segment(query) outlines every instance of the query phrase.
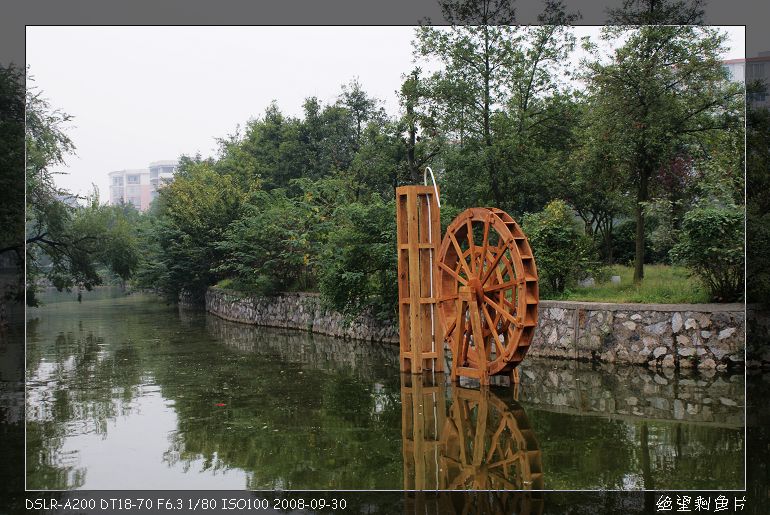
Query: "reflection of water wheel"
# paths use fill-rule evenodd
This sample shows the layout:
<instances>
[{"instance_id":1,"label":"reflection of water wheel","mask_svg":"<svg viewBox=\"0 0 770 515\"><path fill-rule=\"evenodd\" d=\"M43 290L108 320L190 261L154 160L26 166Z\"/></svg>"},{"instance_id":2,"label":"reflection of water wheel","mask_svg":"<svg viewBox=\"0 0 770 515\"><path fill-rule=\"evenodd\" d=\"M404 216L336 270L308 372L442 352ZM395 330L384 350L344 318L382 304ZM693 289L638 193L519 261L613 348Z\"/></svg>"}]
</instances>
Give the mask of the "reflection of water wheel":
<instances>
[{"instance_id":1,"label":"reflection of water wheel","mask_svg":"<svg viewBox=\"0 0 770 515\"><path fill-rule=\"evenodd\" d=\"M518 403L508 406L487 388L476 390L453 387L453 402L441 435L442 449L442 470L443 474L442 489L505 490L543 490L543 478L541 452L524 410Z\"/></svg>"},{"instance_id":2,"label":"reflection of water wheel","mask_svg":"<svg viewBox=\"0 0 770 515\"><path fill-rule=\"evenodd\" d=\"M450 225L442 241L438 256L438 289L441 324L453 355L452 380L462 376L478 378L482 384L488 384L490 375L511 373L523 359L532 340L537 323L538 279L534 258L526 237L516 222L504 211L492 208L471 208L459 215Z\"/></svg>"}]
</instances>

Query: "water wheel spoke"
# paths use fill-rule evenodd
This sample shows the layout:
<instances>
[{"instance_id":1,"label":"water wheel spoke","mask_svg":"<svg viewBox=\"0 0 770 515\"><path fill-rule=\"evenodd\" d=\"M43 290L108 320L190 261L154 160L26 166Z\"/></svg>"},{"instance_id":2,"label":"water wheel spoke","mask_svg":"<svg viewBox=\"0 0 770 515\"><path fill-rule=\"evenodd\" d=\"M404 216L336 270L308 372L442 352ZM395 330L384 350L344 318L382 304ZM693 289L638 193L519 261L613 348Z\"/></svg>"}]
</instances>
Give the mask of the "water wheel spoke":
<instances>
[{"instance_id":1,"label":"water wheel spoke","mask_svg":"<svg viewBox=\"0 0 770 515\"><path fill-rule=\"evenodd\" d=\"M464 467L462 473L449 485L449 489L458 489L458 487L465 484L468 479L473 473L473 468L469 469Z\"/></svg>"},{"instance_id":2,"label":"water wheel spoke","mask_svg":"<svg viewBox=\"0 0 770 515\"><path fill-rule=\"evenodd\" d=\"M499 339L499 335L496 329L496 323L494 323L491 316L490 316L486 305L482 305L482 310L484 314L489 327L493 337L498 357L503 356L504 352Z\"/></svg>"},{"instance_id":3,"label":"water wheel spoke","mask_svg":"<svg viewBox=\"0 0 770 515\"><path fill-rule=\"evenodd\" d=\"M456 319L453 319L447 328L445 332L445 337L449 337L449 335L451 335L454 330L456 326Z\"/></svg>"},{"instance_id":4,"label":"water wheel spoke","mask_svg":"<svg viewBox=\"0 0 770 515\"><path fill-rule=\"evenodd\" d=\"M467 332L463 332L457 340L457 345L458 366L467 366L468 360L468 352L470 344L470 337Z\"/></svg>"},{"instance_id":5,"label":"water wheel spoke","mask_svg":"<svg viewBox=\"0 0 770 515\"><path fill-rule=\"evenodd\" d=\"M485 295L484 298L488 304L494 308L499 314L511 323L518 327L520 324L520 322L516 320L516 318L507 311L500 305L492 300L492 299Z\"/></svg>"},{"instance_id":6,"label":"water wheel spoke","mask_svg":"<svg viewBox=\"0 0 770 515\"><path fill-rule=\"evenodd\" d=\"M466 425L464 424L467 415L461 407L458 411L460 417L457 422L458 433L463 443L459 447L460 451L460 455L459 457L462 463L468 463L466 451L466 447L464 443L467 439Z\"/></svg>"},{"instance_id":7,"label":"water wheel spoke","mask_svg":"<svg viewBox=\"0 0 770 515\"><path fill-rule=\"evenodd\" d=\"M491 439L490 446L490 451L486 459L487 463L491 462L495 452L497 450L499 442L499 438L507 426L505 423L501 423L498 428L493 435Z\"/></svg>"},{"instance_id":8,"label":"water wheel spoke","mask_svg":"<svg viewBox=\"0 0 770 515\"><path fill-rule=\"evenodd\" d=\"M463 468L465 464L458 460L454 458L447 456L443 456L444 460L446 461L448 465L452 466L453 465L457 467L458 469L462 469Z\"/></svg>"},{"instance_id":9,"label":"water wheel spoke","mask_svg":"<svg viewBox=\"0 0 770 515\"><path fill-rule=\"evenodd\" d=\"M470 218L466 220L467 239L469 244L470 264L470 269L474 275L476 275L475 256L475 244L474 239L472 222Z\"/></svg>"},{"instance_id":10,"label":"water wheel spoke","mask_svg":"<svg viewBox=\"0 0 770 515\"><path fill-rule=\"evenodd\" d=\"M482 241L483 241L482 250L480 256L479 276L480 275L484 274L485 270L484 266L488 250L488 240L490 224L490 214L485 218L484 225L484 229Z\"/></svg>"},{"instance_id":11,"label":"water wheel spoke","mask_svg":"<svg viewBox=\"0 0 770 515\"><path fill-rule=\"evenodd\" d=\"M488 462L488 468L491 468L507 466L513 463L523 460L524 456L522 451L516 451L511 457L505 458L501 460L493 462Z\"/></svg>"},{"instance_id":12,"label":"water wheel spoke","mask_svg":"<svg viewBox=\"0 0 770 515\"><path fill-rule=\"evenodd\" d=\"M471 279L472 275L468 267L468 265L465 259L465 254L462 250L458 242L453 233L447 233L458 255L458 259L460 262L462 267L465 271L467 277ZM467 284L467 282L463 284Z\"/></svg>"},{"instance_id":13,"label":"water wheel spoke","mask_svg":"<svg viewBox=\"0 0 770 515\"><path fill-rule=\"evenodd\" d=\"M506 289L511 288L520 283L516 280L514 280L503 283L491 286L487 286L483 288L484 292L487 293L495 292Z\"/></svg>"},{"instance_id":14,"label":"water wheel spoke","mask_svg":"<svg viewBox=\"0 0 770 515\"><path fill-rule=\"evenodd\" d=\"M495 249L498 251L489 267L484 274L481 280L482 287L487 282L493 271L495 271L500 261L508 250L504 244Z\"/></svg>"},{"instance_id":15,"label":"water wheel spoke","mask_svg":"<svg viewBox=\"0 0 770 515\"><path fill-rule=\"evenodd\" d=\"M468 286L468 281L464 278L458 273L443 262L439 262L438 264L442 269L448 273L457 280L464 285Z\"/></svg>"}]
</instances>

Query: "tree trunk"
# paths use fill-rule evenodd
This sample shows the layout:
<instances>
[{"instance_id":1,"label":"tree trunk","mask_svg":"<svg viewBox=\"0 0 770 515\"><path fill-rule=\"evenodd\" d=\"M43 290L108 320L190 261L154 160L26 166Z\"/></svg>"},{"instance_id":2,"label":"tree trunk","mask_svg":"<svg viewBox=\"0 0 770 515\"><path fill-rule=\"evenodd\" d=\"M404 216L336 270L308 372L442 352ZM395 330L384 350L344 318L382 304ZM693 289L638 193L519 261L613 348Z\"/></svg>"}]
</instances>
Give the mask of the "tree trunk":
<instances>
[{"instance_id":1,"label":"tree trunk","mask_svg":"<svg viewBox=\"0 0 770 515\"><path fill-rule=\"evenodd\" d=\"M483 81L484 85L483 128L485 145L486 149L485 156L487 166L490 178L490 184L495 203L497 207L502 207L503 198L499 180L498 173L494 157L492 153L493 144L491 132L490 118L491 112L491 77L490 54L490 48L488 28L485 28L484 35L485 42L484 51L484 70Z\"/></svg>"},{"instance_id":2,"label":"tree trunk","mask_svg":"<svg viewBox=\"0 0 770 515\"><path fill-rule=\"evenodd\" d=\"M644 204L648 199L648 185L650 173L646 166L640 172L640 180L637 195L637 201L635 209L636 226L635 247L635 266L633 279L634 283L640 283L644 276L644 265L645 253L644 249L645 237L645 227Z\"/></svg>"},{"instance_id":3,"label":"tree trunk","mask_svg":"<svg viewBox=\"0 0 770 515\"><path fill-rule=\"evenodd\" d=\"M608 265L612 265L614 260L613 259L612 233L613 225L613 219L611 215L608 215L608 220L605 221L603 229L603 240L605 251L605 260Z\"/></svg>"},{"instance_id":4,"label":"tree trunk","mask_svg":"<svg viewBox=\"0 0 770 515\"><path fill-rule=\"evenodd\" d=\"M407 97L406 106L407 119L409 120L407 148L407 160L411 178L415 183L419 184L421 178L419 172L416 162L415 150L416 144L416 125L414 122L414 110L413 99Z\"/></svg>"}]
</instances>

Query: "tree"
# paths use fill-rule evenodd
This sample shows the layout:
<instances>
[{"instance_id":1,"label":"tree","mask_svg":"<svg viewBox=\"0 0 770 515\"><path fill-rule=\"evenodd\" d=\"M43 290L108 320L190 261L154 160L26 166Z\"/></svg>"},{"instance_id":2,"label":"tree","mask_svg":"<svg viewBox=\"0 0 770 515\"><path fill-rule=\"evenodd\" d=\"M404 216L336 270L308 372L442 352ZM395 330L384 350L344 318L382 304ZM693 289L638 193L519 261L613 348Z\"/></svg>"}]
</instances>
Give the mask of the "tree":
<instances>
[{"instance_id":1,"label":"tree","mask_svg":"<svg viewBox=\"0 0 770 515\"><path fill-rule=\"evenodd\" d=\"M216 172L212 161L186 158L180 160L180 165L174 181L160 190L155 208L157 221L149 225L150 230L144 235L149 239L148 248L154 248L159 253L155 260L154 273L142 275L157 282L144 285L160 289L171 299L176 299L183 290L200 300L208 287L224 276L216 270L225 257L216 244L222 240L229 225L240 216L244 192L238 188L236 179L230 175L221 175Z\"/></svg>"},{"instance_id":2,"label":"tree","mask_svg":"<svg viewBox=\"0 0 770 515\"><path fill-rule=\"evenodd\" d=\"M74 195L56 186L52 166L65 164L65 158L74 152L75 146L65 132L72 117L52 107L39 91L30 87L26 97L26 236L27 304L34 307L38 302L35 294L39 278L44 277L60 290L75 287L89 289L101 283L103 278L98 269L100 265L126 281L136 267L136 240L125 215L100 204L97 190L86 200L88 207L76 207L71 201L77 199Z\"/></svg>"},{"instance_id":3,"label":"tree","mask_svg":"<svg viewBox=\"0 0 770 515\"><path fill-rule=\"evenodd\" d=\"M729 84L720 60L725 37L715 29L689 26L647 26L629 30L623 27L605 27L602 38L615 43L623 42L606 64L598 58L588 64L587 80L596 108L597 122L616 147L622 150L621 161L629 182L635 190L634 209L636 224L636 246L634 281L641 281L644 274L644 206L651 198L658 170L667 164L684 147L697 145L708 132L725 130L740 124L741 115L739 103L740 87Z\"/></svg>"},{"instance_id":4,"label":"tree","mask_svg":"<svg viewBox=\"0 0 770 515\"><path fill-rule=\"evenodd\" d=\"M476 189L481 197L467 199L472 204L492 202L499 207L522 212L533 193L541 193L537 187L521 188L527 184L542 184L542 177L533 179L548 169L537 165L552 156L548 151L557 137L557 148L570 133L563 122L570 120L564 115L563 88L556 79L573 44L570 31L563 26L574 21L575 15L567 15L561 2L548 2L540 18L544 27L513 27L514 12L509 1L449 2L441 4L445 17L453 25L448 28L420 27L416 33L415 52L417 56L438 59L445 67L431 78L431 95L440 108L437 112L438 126L459 148L446 155L450 196L468 194L468 186L458 186L456 194L451 185L465 183L470 174L484 181L485 191ZM539 209L547 199L536 203Z\"/></svg>"},{"instance_id":5,"label":"tree","mask_svg":"<svg viewBox=\"0 0 770 515\"><path fill-rule=\"evenodd\" d=\"M326 213L314 203L312 194L291 198L287 197L285 191L279 190L254 192L243 204L242 215L231 223L216 246L223 254L222 264L215 270L232 279L239 289L264 294L271 294L288 290L312 290L316 284L316 269L319 250L323 243L329 222ZM312 186L304 182L305 187Z\"/></svg>"},{"instance_id":6,"label":"tree","mask_svg":"<svg viewBox=\"0 0 770 515\"><path fill-rule=\"evenodd\" d=\"M355 191L355 200L361 200L374 192L385 198L392 198L394 194L394 188L399 184L399 174L403 170L406 157L405 149L402 144L397 125L392 123L382 124L373 122L368 124L363 133L359 144L359 148L347 172L351 184Z\"/></svg>"},{"instance_id":7,"label":"tree","mask_svg":"<svg viewBox=\"0 0 770 515\"><path fill-rule=\"evenodd\" d=\"M375 196L366 204L358 202L340 206L335 213L333 228L321 257L320 278L320 291L327 303L340 312L352 317L368 310L373 315L381 319L393 319L396 315L398 292L395 224L395 201L384 202Z\"/></svg>"},{"instance_id":8,"label":"tree","mask_svg":"<svg viewBox=\"0 0 770 515\"><path fill-rule=\"evenodd\" d=\"M612 24L629 26L630 25L691 25L702 24L705 12L703 7L705 2L701 0L624 0L622 7L614 9L608 9L608 22Z\"/></svg>"},{"instance_id":9,"label":"tree","mask_svg":"<svg viewBox=\"0 0 770 515\"><path fill-rule=\"evenodd\" d=\"M377 120L383 121L385 117L384 110L377 105L381 103L377 99L369 97L362 88L360 83L356 77L347 84L342 86L342 91L338 100L339 105L347 109L351 116L355 130L354 150L358 150L364 129L369 122Z\"/></svg>"},{"instance_id":10,"label":"tree","mask_svg":"<svg viewBox=\"0 0 770 515\"><path fill-rule=\"evenodd\" d=\"M7 67L0 66L0 225L0 263L4 260L16 264L19 277L23 277L24 229L23 209L24 203L24 184L21 179L24 167L25 107L24 70L11 65ZM2 305L6 298L14 299L18 302L22 301L24 289L22 283L9 284L6 291L0 291L0 318L3 312Z\"/></svg>"},{"instance_id":11,"label":"tree","mask_svg":"<svg viewBox=\"0 0 770 515\"><path fill-rule=\"evenodd\" d=\"M702 279L707 286L713 300L720 302L730 302L742 300L744 295L744 215L742 207L733 205L707 205L690 210L685 216L680 240L673 248L671 252L673 260L686 266Z\"/></svg>"},{"instance_id":12,"label":"tree","mask_svg":"<svg viewBox=\"0 0 770 515\"><path fill-rule=\"evenodd\" d=\"M406 76L400 91L400 102L404 112L399 124L399 132L407 135L403 140L406 151L406 157L407 177L414 183L418 183L423 179L421 171L437 157L443 148L445 140L439 133L436 126L436 107L431 101L431 85L426 83L420 76L421 70L416 67L410 74Z\"/></svg>"},{"instance_id":13,"label":"tree","mask_svg":"<svg viewBox=\"0 0 770 515\"><path fill-rule=\"evenodd\" d=\"M601 249L605 263L609 264L613 263L613 230L617 218L625 214L628 208L626 193L626 185L621 176L617 148L612 145L608 136L597 123L591 119L593 112L590 102L584 102L579 109L579 121L574 128L574 145L568 153L568 158L555 166L559 176L559 195L567 201L583 221L586 233L592 237L596 246Z\"/></svg>"},{"instance_id":14,"label":"tree","mask_svg":"<svg viewBox=\"0 0 770 515\"><path fill-rule=\"evenodd\" d=\"M435 74L435 93L443 102L444 128L449 129L462 148L470 143L481 161L493 198L498 205L502 205L503 199L500 172L500 164L492 150L495 140L492 128L492 113L504 104L507 77L505 71L513 59L514 48L519 39L515 33L515 29L507 25L493 25L513 21L513 12L508 1L496 2L485 1L449 3L442 5L446 17L453 25L447 29L422 26L416 30L415 55L436 58L444 64L444 70ZM456 23L476 23L473 25L460 25Z\"/></svg>"}]
</instances>

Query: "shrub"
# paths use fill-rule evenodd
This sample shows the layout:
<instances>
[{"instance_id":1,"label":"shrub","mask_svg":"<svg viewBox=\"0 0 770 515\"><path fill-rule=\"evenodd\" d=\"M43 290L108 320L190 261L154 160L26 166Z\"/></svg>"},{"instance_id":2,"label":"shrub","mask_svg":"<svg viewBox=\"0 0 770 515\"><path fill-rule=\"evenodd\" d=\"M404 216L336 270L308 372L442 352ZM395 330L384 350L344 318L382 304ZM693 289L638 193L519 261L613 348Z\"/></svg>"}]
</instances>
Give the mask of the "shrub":
<instances>
[{"instance_id":1,"label":"shrub","mask_svg":"<svg viewBox=\"0 0 770 515\"><path fill-rule=\"evenodd\" d=\"M709 290L712 300L720 302L740 301L744 295L744 216L742 208L738 206L707 206L695 208L685 215L679 240L670 252L672 260L685 266L702 279Z\"/></svg>"},{"instance_id":2,"label":"shrub","mask_svg":"<svg viewBox=\"0 0 770 515\"><path fill-rule=\"evenodd\" d=\"M540 279L540 286L543 293L562 293L567 286L586 276L596 273L599 269L597 253L590 238L583 231L566 203L560 200L554 200L547 205L542 212L525 215L522 225L532 247Z\"/></svg>"},{"instance_id":3,"label":"shrub","mask_svg":"<svg viewBox=\"0 0 770 515\"><path fill-rule=\"evenodd\" d=\"M356 202L340 206L335 213L333 227L320 259L319 274L319 287L323 300L334 309L351 317L368 310L376 317L382 319L393 319L396 314L398 294L395 211L395 201L385 202L375 196L373 203L365 204Z\"/></svg>"}]
</instances>

